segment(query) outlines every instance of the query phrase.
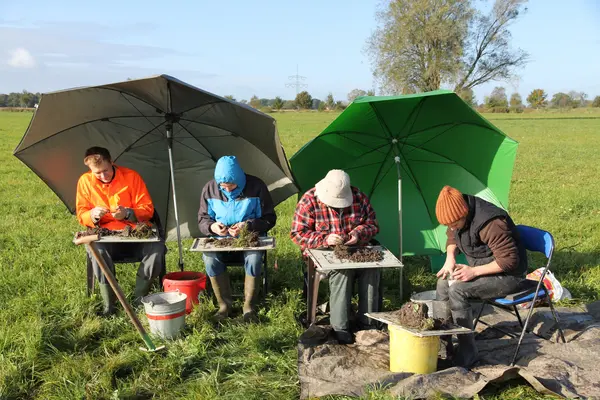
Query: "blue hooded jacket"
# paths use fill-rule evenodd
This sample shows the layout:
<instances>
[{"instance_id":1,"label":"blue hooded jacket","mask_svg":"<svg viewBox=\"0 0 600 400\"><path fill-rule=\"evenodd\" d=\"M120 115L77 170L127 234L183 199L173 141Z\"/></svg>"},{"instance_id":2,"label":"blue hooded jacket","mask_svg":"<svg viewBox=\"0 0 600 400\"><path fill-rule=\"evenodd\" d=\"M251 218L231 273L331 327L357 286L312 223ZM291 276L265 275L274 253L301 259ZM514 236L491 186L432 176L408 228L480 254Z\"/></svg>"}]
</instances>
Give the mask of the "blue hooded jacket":
<instances>
[{"instance_id":1,"label":"blue hooded jacket","mask_svg":"<svg viewBox=\"0 0 600 400\"><path fill-rule=\"evenodd\" d=\"M273 203L267 188L263 181L251 175L246 175L240 166L235 156L223 156L217 162L214 173L214 179L205 185L201 197L198 219L200 231L205 235L211 235L210 225L214 222L219 222L229 227L239 222L245 221L249 222L251 230L263 233L272 228L276 221ZM220 183L235 183L238 187L229 193L220 187Z\"/></svg>"},{"instance_id":2,"label":"blue hooded jacket","mask_svg":"<svg viewBox=\"0 0 600 400\"><path fill-rule=\"evenodd\" d=\"M214 178L217 184L226 183L233 183L237 185L237 188L230 192L225 190L219 186L220 191L224 193L227 198L231 201L237 198L244 190L246 183L246 176L239 164L235 156L222 156L217 162L214 173Z\"/></svg>"}]
</instances>

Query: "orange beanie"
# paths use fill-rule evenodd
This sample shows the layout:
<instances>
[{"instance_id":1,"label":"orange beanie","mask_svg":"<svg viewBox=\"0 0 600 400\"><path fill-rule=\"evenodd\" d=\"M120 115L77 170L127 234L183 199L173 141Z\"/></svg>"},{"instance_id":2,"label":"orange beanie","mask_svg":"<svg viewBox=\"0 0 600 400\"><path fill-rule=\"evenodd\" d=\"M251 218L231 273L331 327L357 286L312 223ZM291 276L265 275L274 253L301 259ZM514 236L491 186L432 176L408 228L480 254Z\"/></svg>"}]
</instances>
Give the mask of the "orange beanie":
<instances>
[{"instance_id":1,"label":"orange beanie","mask_svg":"<svg viewBox=\"0 0 600 400\"><path fill-rule=\"evenodd\" d=\"M439 195L436 205L436 216L441 225L446 225L446 226L455 222L468 215L468 206L460 191L452 187L446 185L442 189Z\"/></svg>"}]
</instances>

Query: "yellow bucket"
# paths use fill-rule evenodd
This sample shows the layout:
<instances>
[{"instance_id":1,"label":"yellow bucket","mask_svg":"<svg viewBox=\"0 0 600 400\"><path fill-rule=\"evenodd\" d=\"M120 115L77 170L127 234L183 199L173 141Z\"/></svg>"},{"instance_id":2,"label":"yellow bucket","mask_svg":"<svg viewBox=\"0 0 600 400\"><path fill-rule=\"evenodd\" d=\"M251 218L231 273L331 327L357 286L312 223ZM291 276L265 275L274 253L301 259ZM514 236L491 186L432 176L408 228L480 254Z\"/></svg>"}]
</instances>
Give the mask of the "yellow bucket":
<instances>
[{"instance_id":1,"label":"yellow bucket","mask_svg":"<svg viewBox=\"0 0 600 400\"><path fill-rule=\"evenodd\" d=\"M437 371L437 358L440 344L440 340L439 336L430 336L420 337L388 324L390 339L390 372L410 372L418 374L428 374Z\"/></svg>"}]
</instances>

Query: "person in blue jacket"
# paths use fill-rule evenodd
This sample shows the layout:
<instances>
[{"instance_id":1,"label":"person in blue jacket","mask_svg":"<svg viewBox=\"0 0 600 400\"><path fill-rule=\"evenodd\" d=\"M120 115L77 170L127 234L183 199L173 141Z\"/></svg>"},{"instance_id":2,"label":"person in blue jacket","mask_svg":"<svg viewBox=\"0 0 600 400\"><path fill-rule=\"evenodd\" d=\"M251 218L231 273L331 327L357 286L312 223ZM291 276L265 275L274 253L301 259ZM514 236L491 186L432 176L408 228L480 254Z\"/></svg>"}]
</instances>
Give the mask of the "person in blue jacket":
<instances>
[{"instance_id":1,"label":"person in blue jacket","mask_svg":"<svg viewBox=\"0 0 600 400\"><path fill-rule=\"evenodd\" d=\"M251 231L261 234L266 234L276 223L276 216L272 199L265 183L257 177L244 173L235 156L223 156L217 162L214 173L214 179L207 182L202 191L198 216L199 231L205 236L228 236L237 237L241 229L245 226ZM231 310L232 297L229 279L226 269L227 260L231 261L232 257L239 256L239 252L204 252L203 257L207 273L220 308L215 316L219 319L227 318ZM243 315L245 320L251 320L256 316L253 307L253 301L256 290L256 277L260 276L262 263L263 251L244 251L245 274Z\"/></svg>"}]
</instances>

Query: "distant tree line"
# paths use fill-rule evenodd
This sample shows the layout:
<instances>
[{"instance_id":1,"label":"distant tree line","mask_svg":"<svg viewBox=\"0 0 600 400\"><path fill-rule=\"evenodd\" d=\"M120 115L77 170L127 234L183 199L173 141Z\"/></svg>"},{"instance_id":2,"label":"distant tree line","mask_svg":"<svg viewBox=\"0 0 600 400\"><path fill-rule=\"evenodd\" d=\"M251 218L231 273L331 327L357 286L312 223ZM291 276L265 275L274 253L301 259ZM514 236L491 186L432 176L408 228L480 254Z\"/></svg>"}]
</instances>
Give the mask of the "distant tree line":
<instances>
[{"instance_id":1,"label":"distant tree line","mask_svg":"<svg viewBox=\"0 0 600 400\"><path fill-rule=\"evenodd\" d=\"M31 108L38 104L40 99L41 95L40 93L33 93L23 90L21 93L13 92L8 94L4 94L0 93L0 107L12 107Z\"/></svg>"},{"instance_id":2,"label":"distant tree line","mask_svg":"<svg viewBox=\"0 0 600 400\"><path fill-rule=\"evenodd\" d=\"M269 112L285 110L306 110L329 111L337 111L345 109L349 103L341 100L334 99L333 94L329 93L324 100L312 97L308 91L302 91L292 100L285 100L278 96L274 98L260 98L254 94L249 100L244 99L238 100L232 95L223 96L229 100L245 104L264 112ZM355 88L348 96L349 102L351 102L360 95L374 95L373 91L366 92Z\"/></svg>"},{"instance_id":3,"label":"distant tree line","mask_svg":"<svg viewBox=\"0 0 600 400\"><path fill-rule=\"evenodd\" d=\"M559 92L550 97L544 89L533 89L524 100L518 92L512 93L509 97L504 87L495 87L489 95L484 97L483 102L479 104L472 89L463 89L457 93L466 103L482 112L503 113L519 113L524 112L526 108L533 109L565 109L587 107L600 107L600 95L590 100L585 92L571 91L567 93ZM255 95L248 100L238 101L265 112L269 112L285 110L303 110L336 111L343 110L352 102L363 96L375 96L375 90L354 89L347 94L347 102L335 99L330 92L325 100L314 98L306 91L300 92L294 100L285 100L278 96L272 99L260 98ZM226 95L227 99L237 101L232 95Z\"/></svg>"},{"instance_id":4,"label":"distant tree line","mask_svg":"<svg viewBox=\"0 0 600 400\"><path fill-rule=\"evenodd\" d=\"M308 91L301 92L292 100L285 100L278 96L274 98L260 98L255 95L248 100L243 99L239 101L264 112L268 112L284 110L302 110L339 111L344 109L359 97L376 95L374 90L354 89L347 94L347 101L336 100L330 92L324 100L313 98ZM544 89L533 89L525 100L530 109L567 109L589 107L600 108L600 95L592 99L584 92L572 91L555 93L551 98ZM459 96L468 104L485 112L505 113L512 112L519 113L524 111L526 107L520 94L515 92L508 96L505 88L500 86L494 88L490 94L484 98L482 103L478 103L472 89L464 89L458 92ZM0 93L0 108L8 107L21 108L31 108L38 104L41 97L41 93L34 93L24 90L20 92L14 92L7 94ZM223 97L233 101L237 101L232 95Z\"/></svg>"},{"instance_id":5,"label":"distant tree line","mask_svg":"<svg viewBox=\"0 0 600 400\"><path fill-rule=\"evenodd\" d=\"M600 107L600 96L596 96L593 100L588 99L588 95L584 92L572 91L567 93L559 92L550 97L544 89L533 89L525 99L529 108L538 110L543 109L567 109L589 107ZM458 93L461 98L472 107L481 109L481 111L497 113L505 113L512 112L519 113L524 111L526 107L519 93L512 93L509 99L505 87L495 87L492 91L490 95L484 97L483 103L478 104L471 89L463 90Z\"/></svg>"}]
</instances>

